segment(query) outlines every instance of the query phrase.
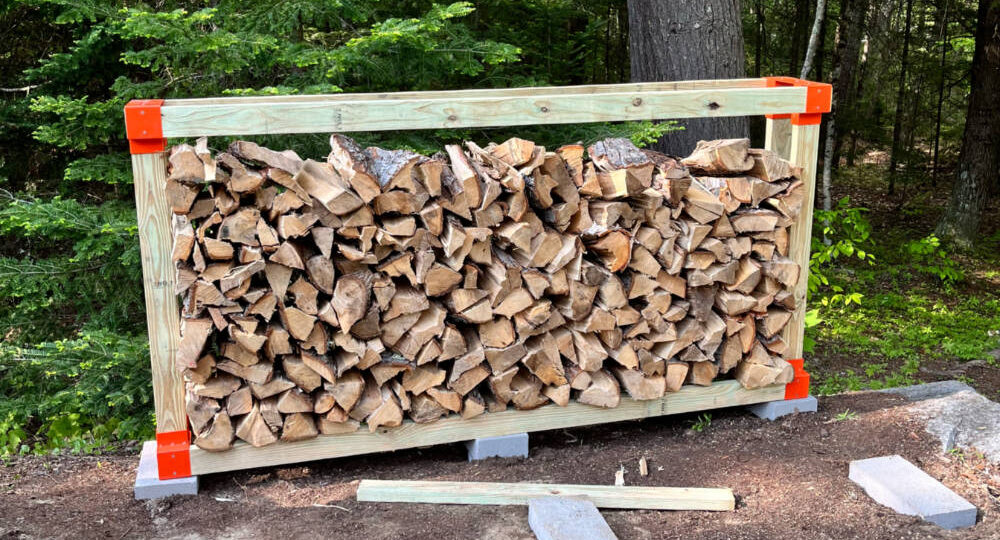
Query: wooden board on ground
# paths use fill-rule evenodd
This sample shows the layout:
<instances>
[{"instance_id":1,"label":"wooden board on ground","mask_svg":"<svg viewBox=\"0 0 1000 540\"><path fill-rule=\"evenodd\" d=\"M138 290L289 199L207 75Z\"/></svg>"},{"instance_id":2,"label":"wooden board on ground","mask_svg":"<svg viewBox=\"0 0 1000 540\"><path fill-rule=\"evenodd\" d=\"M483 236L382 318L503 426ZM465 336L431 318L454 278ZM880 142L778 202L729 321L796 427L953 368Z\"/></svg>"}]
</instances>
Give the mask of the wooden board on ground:
<instances>
[{"instance_id":1,"label":"wooden board on ground","mask_svg":"<svg viewBox=\"0 0 1000 540\"><path fill-rule=\"evenodd\" d=\"M357 500L363 502L392 502L497 505L526 505L530 499L548 496L575 497L591 501L595 506L603 508L672 510L733 511L736 504L731 489L720 488L645 487L553 484L470 482L365 480L361 481L357 494Z\"/></svg>"}]
</instances>

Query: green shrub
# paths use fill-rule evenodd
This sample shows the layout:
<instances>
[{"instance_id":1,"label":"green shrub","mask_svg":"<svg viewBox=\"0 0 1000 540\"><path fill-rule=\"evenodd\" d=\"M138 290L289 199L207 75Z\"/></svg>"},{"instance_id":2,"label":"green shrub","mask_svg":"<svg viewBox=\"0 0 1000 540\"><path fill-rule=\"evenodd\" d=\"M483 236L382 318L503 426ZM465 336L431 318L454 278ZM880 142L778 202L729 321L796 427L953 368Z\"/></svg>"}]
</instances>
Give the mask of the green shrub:
<instances>
[{"instance_id":1,"label":"green shrub","mask_svg":"<svg viewBox=\"0 0 1000 540\"><path fill-rule=\"evenodd\" d=\"M904 249L910 260L912 268L935 277L948 286L964 279L964 273L957 262L953 259L949 255L943 248L940 241L935 235L932 234L918 240L913 240L904 244Z\"/></svg>"},{"instance_id":2,"label":"green shrub","mask_svg":"<svg viewBox=\"0 0 1000 540\"><path fill-rule=\"evenodd\" d=\"M865 215L868 209L850 206L850 198L844 197L838 201L837 206L829 211L817 210L814 214L814 228L811 243L808 294L809 305L821 307L808 310L805 318L806 334L803 345L806 352L811 352L815 346L815 328L824 322L823 313L833 309L842 309L860 305L864 297L853 280L845 279L843 272L853 260L871 266L875 264L875 256L869 251L874 245L871 235L871 225Z\"/></svg>"}]
</instances>

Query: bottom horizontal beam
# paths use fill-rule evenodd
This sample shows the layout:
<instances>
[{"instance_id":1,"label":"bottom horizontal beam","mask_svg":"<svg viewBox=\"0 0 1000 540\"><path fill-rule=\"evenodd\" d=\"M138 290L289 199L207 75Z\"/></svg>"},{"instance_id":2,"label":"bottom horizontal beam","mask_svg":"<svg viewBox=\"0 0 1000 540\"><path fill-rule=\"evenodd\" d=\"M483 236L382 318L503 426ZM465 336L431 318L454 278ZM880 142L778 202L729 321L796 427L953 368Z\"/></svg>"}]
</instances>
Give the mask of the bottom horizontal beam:
<instances>
[{"instance_id":1,"label":"bottom horizontal beam","mask_svg":"<svg viewBox=\"0 0 1000 540\"><path fill-rule=\"evenodd\" d=\"M644 487L622 486L512 483L425 481L387 481L366 479L361 481L357 493L357 500L363 502L395 502L418 503L494 505L527 505L530 500L541 497L566 497L581 498L589 501L599 508L677 510L734 511L735 501L732 490L724 488Z\"/></svg>"},{"instance_id":2,"label":"bottom horizontal beam","mask_svg":"<svg viewBox=\"0 0 1000 540\"><path fill-rule=\"evenodd\" d=\"M390 451L520 433L558 429L623 421L780 400L784 399L785 385L777 385L751 390L743 388L736 380L718 381L707 387L689 386L656 400L638 401L623 397L618 407L608 409L572 402L565 407L550 405L529 411L509 410L496 413L487 413L472 419L463 419L456 414L428 424L418 424L408 421L397 427L381 427L372 432L361 430L353 433L319 436L313 439L290 443L279 442L265 447L257 448L239 442L230 450L215 453L205 451L193 445L190 449L191 473L196 475Z\"/></svg>"}]
</instances>

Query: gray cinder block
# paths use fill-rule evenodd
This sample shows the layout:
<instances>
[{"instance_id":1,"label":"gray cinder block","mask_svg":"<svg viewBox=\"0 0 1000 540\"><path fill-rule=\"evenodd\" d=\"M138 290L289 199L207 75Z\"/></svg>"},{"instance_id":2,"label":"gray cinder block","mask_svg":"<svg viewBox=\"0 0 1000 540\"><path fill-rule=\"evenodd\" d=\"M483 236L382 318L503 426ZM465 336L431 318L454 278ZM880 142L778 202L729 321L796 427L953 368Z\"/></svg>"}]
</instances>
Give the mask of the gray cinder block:
<instances>
[{"instance_id":1,"label":"gray cinder block","mask_svg":"<svg viewBox=\"0 0 1000 540\"><path fill-rule=\"evenodd\" d=\"M143 445L134 486L134 498L138 500L162 498L175 495L198 495L198 476L165 480L159 480L158 475L156 447L156 441L145 441Z\"/></svg>"},{"instance_id":2,"label":"gray cinder block","mask_svg":"<svg viewBox=\"0 0 1000 540\"><path fill-rule=\"evenodd\" d=\"M807 396L806 398L776 401L750 405L747 408L758 417L772 421L784 416L797 413L816 412L818 405L817 399L813 396Z\"/></svg>"},{"instance_id":3,"label":"gray cinder block","mask_svg":"<svg viewBox=\"0 0 1000 540\"><path fill-rule=\"evenodd\" d=\"M616 536L593 503L586 500L558 497L545 497L529 500L528 519L529 525L538 540L617 540Z\"/></svg>"},{"instance_id":4,"label":"gray cinder block","mask_svg":"<svg viewBox=\"0 0 1000 540\"><path fill-rule=\"evenodd\" d=\"M952 529L971 526L976 524L977 508L923 471L898 455L893 455L861 460L851 461L849 469L849 478L863 488L876 502L889 507L899 513L916 516L947 529Z\"/></svg>"},{"instance_id":5,"label":"gray cinder block","mask_svg":"<svg viewBox=\"0 0 1000 540\"><path fill-rule=\"evenodd\" d=\"M473 461L480 460L492 457L500 457L504 458L515 457L528 457L528 434L525 433L477 439L466 442L468 453L468 460Z\"/></svg>"}]
</instances>

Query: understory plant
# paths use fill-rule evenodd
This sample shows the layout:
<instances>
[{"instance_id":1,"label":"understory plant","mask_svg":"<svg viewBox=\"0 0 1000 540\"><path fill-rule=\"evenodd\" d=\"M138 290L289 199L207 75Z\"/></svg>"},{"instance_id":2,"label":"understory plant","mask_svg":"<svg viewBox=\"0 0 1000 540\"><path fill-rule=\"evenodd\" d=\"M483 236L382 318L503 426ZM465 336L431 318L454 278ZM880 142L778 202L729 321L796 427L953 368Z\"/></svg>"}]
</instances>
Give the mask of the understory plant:
<instances>
[{"instance_id":1,"label":"understory plant","mask_svg":"<svg viewBox=\"0 0 1000 540\"><path fill-rule=\"evenodd\" d=\"M807 332L804 342L804 348L808 353L816 345L811 330L823 322L822 310L844 309L860 305L864 297L856 283L850 278L851 266L859 263L872 267L877 260L870 250L875 246L871 236L872 228L866 216L867 209L851 206L849 196L838 200L836 207L829 211L817 210L814 215L814 229L811 243L808 294L809 305L817 306L807 311L805 321Z\"/></svg>"}]
</instances>

